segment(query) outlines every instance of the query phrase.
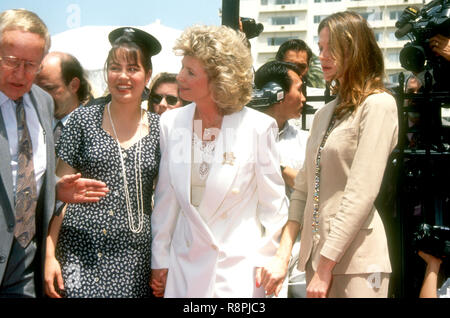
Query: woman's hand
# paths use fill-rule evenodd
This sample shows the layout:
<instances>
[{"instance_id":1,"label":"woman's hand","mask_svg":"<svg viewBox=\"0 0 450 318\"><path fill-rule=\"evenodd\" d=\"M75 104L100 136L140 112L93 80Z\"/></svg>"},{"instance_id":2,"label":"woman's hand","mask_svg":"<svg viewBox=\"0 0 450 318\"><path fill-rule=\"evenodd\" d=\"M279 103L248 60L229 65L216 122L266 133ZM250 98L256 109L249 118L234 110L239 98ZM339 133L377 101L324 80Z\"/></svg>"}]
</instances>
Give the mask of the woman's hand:
<instances>
[{"instance_id":1,"label":"woman's hand","mask_svg":"<svg viewBox=\"0 0 450 318\"><path fill-rule=\"evenodd\" d=\"M62 298L60 294L55 290L55 282L59 290L64 291L64 284L62 276L61 269L60 265L56 258L51 256L47 256L45 262L45 267L44 276L45 284L44 288L47 295L52 298Z\"/></svg>"},{"instance_id":2,"label":"woman's hand","mask_svg":"<svg viewBox=\"0 0 450 318\"><path fill-rule=\"evenodd\" d=\"M163 297L164 295L167 277L168 273L168 269L152 269L151 274L151 278L150 285L153 290L153 295L156 297Z\"/></svg>"},{"instance_id":3,"label":"woman's hand","mask_svg":"<svg viewBox=\"0 0 450 318\"><path fill-rule=\"evenodd\" d=\"M307 298L326 298L328 294L329 289L331 285L333 274L332 276L332 271L336 263L336 262L321 256L317 270L314 275L311 281L307 287Z\"/></svg>"},{"instance_id":4,"label":"woman's hand","mask_svg":"<svg viewBox=\"0 0 450 318\"><path fill-rule=\"evenodd\" d=\"M61 201L68 203L90 203L97 202L109 192L109 190L105 183L92 179L81 178L81 173L76 173L78 174L65 175L61 178L59 180L56 185L56 198Z\"/></svg>"},{"instance_id":5,"label":"woman's hand","mask_svg":"<svg viewBox=\"0 0 450 318\"><path fill-rule=\"evenodd\" d=\"M256 287L258 288L263 285L267 295L275 294L275 296L278 296L283 284L285 278L287 273L289 259L287 262L279 257L275 256L270 259L268 264L264 267L260 267L256 269Z\"/></svg>"}]
</instances>

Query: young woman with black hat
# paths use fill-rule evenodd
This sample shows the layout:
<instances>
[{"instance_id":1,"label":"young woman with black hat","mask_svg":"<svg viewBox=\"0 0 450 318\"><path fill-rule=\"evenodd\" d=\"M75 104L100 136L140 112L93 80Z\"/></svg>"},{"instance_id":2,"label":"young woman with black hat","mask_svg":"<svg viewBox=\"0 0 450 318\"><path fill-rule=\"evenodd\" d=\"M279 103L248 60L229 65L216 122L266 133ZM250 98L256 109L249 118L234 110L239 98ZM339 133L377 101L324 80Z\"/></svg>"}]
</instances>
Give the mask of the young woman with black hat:
<instances>
[{"instance_id":1,"label":"young woman with black hat","mask_svg":"<svg viewBox=\"0 0 450 318\"><path fill-rule=\"evenodd\" d=\"M49 230L45 275L47 294L52 297L145 297L150 295L149 281L150 275L151 244L150 221L153 180L156 176L160 158L159 145L159 116L148 112L141 108L142 93L151 76L152 71L151 56L159 53L161 45L153 36L139 29L126 27L114 30L108 35L112 46L105 65L109 90L111 94L111 102L79 108L74 112L63 133L57 146L58 163L56 173L59 177L79 172L84 176L101 180L106 183L110 191L103 199L96 203L68 205L63 215L55 216Z\"/></svg>"}]
</instances>

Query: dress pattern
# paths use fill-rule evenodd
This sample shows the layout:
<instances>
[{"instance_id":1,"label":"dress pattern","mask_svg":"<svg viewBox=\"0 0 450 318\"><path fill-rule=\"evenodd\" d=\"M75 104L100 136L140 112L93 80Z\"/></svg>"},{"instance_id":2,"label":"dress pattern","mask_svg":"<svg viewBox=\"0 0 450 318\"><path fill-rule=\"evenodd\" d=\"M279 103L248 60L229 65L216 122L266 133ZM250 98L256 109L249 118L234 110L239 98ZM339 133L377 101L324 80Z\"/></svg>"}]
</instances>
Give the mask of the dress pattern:
<instances>
[{"instance_id":1,"label":"dress pattern","mask_svg":"<svg viewBox=\"0 0 450 318\"><path fill-rule=\"evenodd\" d=\"M72 204L68 206L61 228L56 249L56 258L60 262L65 286L66 297L106 297L129 298L150 296L151 225L150 218L152 208L151 203L154 179L158 172L160 158L159 139L159 115L148 113L149 127L149 134L142 138L142 157L141 162L144 205L144 228L139 234L132 233L128 224L126 203L121 170L120 156L115 139L101 127L105 105L94 105L87 107L80 107L74 111L65 128L57 146L57 154L65 162L82 173L82 177L98 179L106 183L110 192L97 203ZM138 147L136 143L128 149L122 149L127 176L134 219L137 219L137 207L135 183L135 153Z\"/></svg>"}]
</instances>

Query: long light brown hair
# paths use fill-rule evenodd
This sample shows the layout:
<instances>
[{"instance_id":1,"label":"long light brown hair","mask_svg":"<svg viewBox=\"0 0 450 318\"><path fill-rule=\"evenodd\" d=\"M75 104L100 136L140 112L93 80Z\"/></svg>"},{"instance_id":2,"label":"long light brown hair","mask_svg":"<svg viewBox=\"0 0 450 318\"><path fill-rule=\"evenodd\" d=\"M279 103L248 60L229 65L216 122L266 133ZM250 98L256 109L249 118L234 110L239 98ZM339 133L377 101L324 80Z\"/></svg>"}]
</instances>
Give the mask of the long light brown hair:
<instances>
[{"instance_id":1,"label":"long light brown hair","mask_svg":"<svg viewBox=\"0 0 450 318\"><path fill-rule=\"evenodd\" d=\"M383 91L387 91L383 83L384 74L384 62L383 55L377 43L373 32L365 19L355 12L346 11L333 14L325 18L319 25L318 32L327 26L330 35L329 40L329 45L332 57L335 59L337 67L336 79L331 87L332 92L338 95L339 101L339 105L336 110L336 114L340 117L349 111L352 112L371 94Z\"/></svg>"}]
</instances>

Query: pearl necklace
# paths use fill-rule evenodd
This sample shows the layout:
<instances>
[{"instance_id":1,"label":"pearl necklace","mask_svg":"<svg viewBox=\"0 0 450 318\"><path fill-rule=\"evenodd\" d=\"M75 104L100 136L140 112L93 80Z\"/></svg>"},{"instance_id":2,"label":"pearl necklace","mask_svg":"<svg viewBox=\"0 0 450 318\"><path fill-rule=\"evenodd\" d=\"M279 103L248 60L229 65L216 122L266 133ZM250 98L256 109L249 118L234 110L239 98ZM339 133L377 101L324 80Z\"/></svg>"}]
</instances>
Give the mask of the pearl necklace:
<instances>
[{"instance_id":1,"label":"pearl necklace","mask_svg":"<svg viewBox=\"0 0 450 318\"><path fill-rule=\"evenodd\" d=\"M110 103L108 103L107 108L108 113L110 122L112 127L118 148L121 164L122 172L122 176L124 188L128 218L128 222L130 230L134 233L139 233L142 231L144 223L143 218L143 196L141 164L141 149L142 145L141 141L142 137L142 131L140 127L142 122L143 112L141 108L141 115L140 122L138 127L139 131L139 139L137 149L135 153L135 183L136 193L137 207L138 215L137 226L135 226L133 218L133 214L129 192L125 166L124 163L123 156L120 144L111 115L110 110Z\"/></svg>"}]
</instances>

